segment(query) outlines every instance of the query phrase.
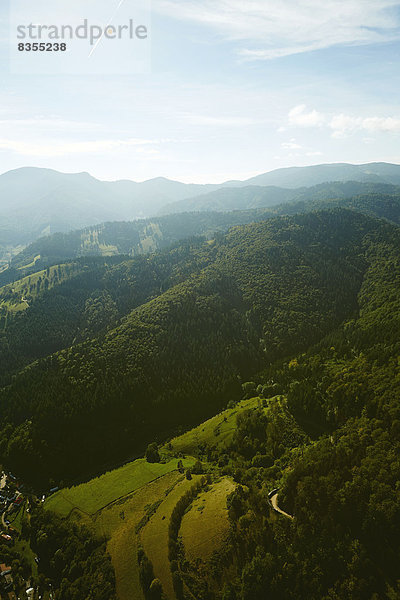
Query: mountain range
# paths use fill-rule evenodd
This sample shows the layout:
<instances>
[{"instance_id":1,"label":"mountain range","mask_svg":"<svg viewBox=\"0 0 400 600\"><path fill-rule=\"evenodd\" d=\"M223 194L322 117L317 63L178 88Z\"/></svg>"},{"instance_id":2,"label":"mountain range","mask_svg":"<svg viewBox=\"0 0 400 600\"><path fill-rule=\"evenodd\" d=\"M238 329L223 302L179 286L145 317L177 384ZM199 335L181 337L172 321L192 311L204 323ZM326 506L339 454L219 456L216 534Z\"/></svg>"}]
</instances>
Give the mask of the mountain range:
<instances>
[{"instance_id":1,"label":"mountain range","mask_svg":"<svg viewBox=\"0 0 400 600\"><path fill-rule=\"evenodd\" d=\"M245 181L229 181L216 185L186 184L162 178L158 178L140 183L126 180L111 182L100 181L87 173L67 174L47 169L23 168L8 172L0 176L0 255L10 257L13 248L29 243L41 235L57 232L65 232L108 221L129 220L174 212L185 212L195 210L210 210L211 205L215 211L269 206L293 200L305 190L294 192L288 190L313 186L328 182L347 182L400 184L400 165L384 163L373 163L362 165L340 163L297 168L280 169L263 174Z\"/></svg>"},{"instance_id":2,"label":"mountain range","mask_svg":"<svg viewBox=\"0 0 400 600\"><path fill-rule=\"evenodd\" d=\"M287 194L293 194L293 201L266 208L248 208L244 210L218 211L219 206L214 200L217 195L235 194L237 198L244 192L246 202L235 202L234 208L258 205L260 203L247 201L247 190L259 190L269 192L269 188L247 187L235 190L230 189L220 190L186 202L191 203L201 200L204 210L183 213L178 212L167 215L127 222L109 222L66 233L58 233L40 238L26 247L11 260L8 269L4 268L0 275L0 285L18 279L22 276L58 263L86 256L112 256L125 255L134 256L163 250L185 239L200 236L206 239L212 239L234 226L266 220L281 215L291 215L317 210L337 208L349 208L371 216L385 219L399 225L400 186L366 183L348 182L324 184L298 190L281 190Z\"/></svg>"}]
</instances>

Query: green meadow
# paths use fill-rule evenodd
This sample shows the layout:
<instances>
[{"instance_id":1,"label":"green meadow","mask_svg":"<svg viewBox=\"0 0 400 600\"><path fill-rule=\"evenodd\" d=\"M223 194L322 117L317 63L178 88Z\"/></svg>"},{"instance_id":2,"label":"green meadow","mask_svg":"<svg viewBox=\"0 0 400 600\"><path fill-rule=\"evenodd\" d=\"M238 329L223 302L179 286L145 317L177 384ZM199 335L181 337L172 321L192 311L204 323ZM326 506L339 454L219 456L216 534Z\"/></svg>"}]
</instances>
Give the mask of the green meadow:
<instances>
[{"instance_id":1,"label":"green meadow","mask_svg":"<svg viewBox=\"0 0 400 600\"><path fill-rule=\"evenodd\" d=\"M171 442L165 448L175 453L179 452L197 455L199 445L206 444L223 448L228 446L232 440L236 427L236 419L239 412L248 409L254 409L261 406L261 401L258 397L247 400L243 400L233 408L227 409L198 426L182 435L171 440Z\"/></svg>"},{"instance_id":2,"label":"green meadow","mask_svg":"<svg viewBox=\"0 0 400 600\"><path fill-rule=\"evenodd\" d=\"M64 517L68 516L74 508L86 514L92 515L110 503L134 491L177 468L178 459L172 459L165 463L150 463L143 459L138 459L88 482L69 488L62 489L48 498L45 503L45 508L51 510ZM194 464L194 459L188 458L182 460L186 469Z\"/></svg>"}]
</instances>

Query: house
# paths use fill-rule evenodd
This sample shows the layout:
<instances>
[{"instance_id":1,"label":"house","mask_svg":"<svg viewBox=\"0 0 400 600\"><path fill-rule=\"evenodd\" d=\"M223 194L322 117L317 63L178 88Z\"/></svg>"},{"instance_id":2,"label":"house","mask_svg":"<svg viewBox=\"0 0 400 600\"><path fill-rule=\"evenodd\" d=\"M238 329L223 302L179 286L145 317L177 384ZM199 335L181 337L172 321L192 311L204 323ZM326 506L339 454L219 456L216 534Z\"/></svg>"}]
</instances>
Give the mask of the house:
<instances>
[{"instance_id":1,"label":"house","mask_svg":"<svg viewBox=\"0 0 400 600\"><path fill-rule=\"evenodd\" d=\"M8 592L8 598L13 597L9 595L12 594L13 581L12 574L12 568L4 563L0 565L0 578L2 586L4 590L4 591Z\"/></svg>"},{"instance_id":2,"label":"house","mask_svg":"<svg viewBox=\"0 0 400 600\"><path fill-rule=\"evenodd\" d=\"M3 564L0 564L0 576L3 577L11 573L12 569L9 565L8 567L5 563L1 563Z\"/></svg>"}]
</instances>

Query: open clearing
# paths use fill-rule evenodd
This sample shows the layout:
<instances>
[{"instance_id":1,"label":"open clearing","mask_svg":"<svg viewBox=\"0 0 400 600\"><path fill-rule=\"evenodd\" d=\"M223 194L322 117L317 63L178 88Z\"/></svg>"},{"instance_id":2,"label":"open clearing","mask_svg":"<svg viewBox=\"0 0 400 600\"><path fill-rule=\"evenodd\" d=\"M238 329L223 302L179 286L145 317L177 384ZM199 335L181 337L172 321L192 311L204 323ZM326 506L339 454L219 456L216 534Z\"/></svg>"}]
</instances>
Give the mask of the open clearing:
<instances>
[{"instance_id":1,"label":"open clearing","mask_svg":"<svg viewBox=\"0 0 400 600\"><path fill-rule=\"evenodd\" d=\"M36 255L31 262L31 263L24 265L20 267L17 268L20 270L21 270L30 268L35 265L38 260L40 260L41 257L40 254L38 255Z\"/></svg>"},{"instance_id":2,"label":"open clearing","mask_svg":"<svg viewBox=\"0 0 400 600\"><path fill-rule=\"evenodd\" d=\"M26 310L31 302L37 298L43 289L50 289L60 284L65 280L73 275L78 275L83 269L74 263L68 265L62 264L43 269L4 286L0 288L0 308L5 308L11 315ZM25 266L23 269L35 264Z\"/></svg>"},{"instance_id":3,"label":"open clearing","mask_svg":"<svg viewBox=\"0 0 400 600\"><path fill-rule=\"evenodd\" d=\"M117 596L119 600L144 600L139 580L139 572L137 553L140 537L139 524L144 523L147 516L151 517L159 506L176 487L187 481L177 469L178 458L165 463L148 463L142 458L89 482L69 489L61 490L49 498L45 504L45 508L52 510L63 516L87 526L97 535L104 536L108 539L107 549L110 554L116 575ZM183 461L186 468L194 464L194 459L188 458ZM128 493L123 492L129 488Z\"/></svg>"},{"instance_id":4,"label":"open clearing","mask_svg":"<svg viewBox=\"0 0 400 600\"><path fill-rule=\"evenodd\" d=\"M68 516L72 510L76 509L88 515L92 515L112 502L131 493L148 483L172 471L177 469L178 459L173 459L165 463L149 463L144 459L139 459L81 485L63 489L48 498L45 503L45 508L53 511L63 517ZM186 457L183 461L185 468L191 467L194 463L194 459Z\"/></svg>"},{"instance_id":5,"label":"open clearing","mask_svg":"<svg viewBox=\"0 0 400 600\"><path fill-rule=\"evenodd\" d=\"M185 550L185 554L188 560L194 561L198 558L205 561L211 556L214 551L220 548L229 530L229 525L227 505L227 497L236 487L234 482L227 478L223 478L222 480L210 486L208 490L203 492L194 500L190 509L184 516L180 532Z\"/></svg>"},{"instance_id":6,"label":"open clearing","mask_svg":"<svg viewBox=\"0 0 400 600\"><path fill-rule=\"evenodd\" d=\"M169 600L173 600L175 596L173 588L172 579L168 557L168 539L170 518L173 510L180 497L193 486L196 481L202 477L197 474L191 481L184 479L176 485L171 492L161 504L154 515L149 522L143 529L141 537L144 549L147 556L153 564L154 572L155 577L161 580L164 592Z\"/></svg>"},{"instance_id":7,"label":"open clearing","mask_svg":"<svg viewBox=\"0 0 400 600\"><path fill-rule=\"evenodd\" d=\"M232 440L234 432L236 428L236 418L238 413L244 410L256 408L261 405L261 401L258 397L247 400L240 401L233 409L227 409L184 434L171 440L172 452L176 453L181 452L192 454L197 452L198 446L205 443L209 445L216 446L223 448L228 446Z\"/></svg>"}]
</instances>

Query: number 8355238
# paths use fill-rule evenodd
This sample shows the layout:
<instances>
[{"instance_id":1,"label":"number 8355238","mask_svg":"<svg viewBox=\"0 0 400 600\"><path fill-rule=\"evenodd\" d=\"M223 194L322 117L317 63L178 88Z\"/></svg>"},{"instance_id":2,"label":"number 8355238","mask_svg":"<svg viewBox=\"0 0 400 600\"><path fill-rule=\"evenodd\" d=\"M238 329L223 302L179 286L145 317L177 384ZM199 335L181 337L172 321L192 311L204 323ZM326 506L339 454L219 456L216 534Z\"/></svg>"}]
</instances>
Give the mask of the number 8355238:
<instances>
[{"instance_id":1,"label":"number 8355238","mask_svg":"<svg viewBox=\"0 0 400 600\"><path fill-rule=\"evenodd\" d=\"M67 49L67 43L33 43L28 42L24 43L18 43L18 50L22 52L22 51L33 52L65 52Z\"/></svg>"}]
</instances>

